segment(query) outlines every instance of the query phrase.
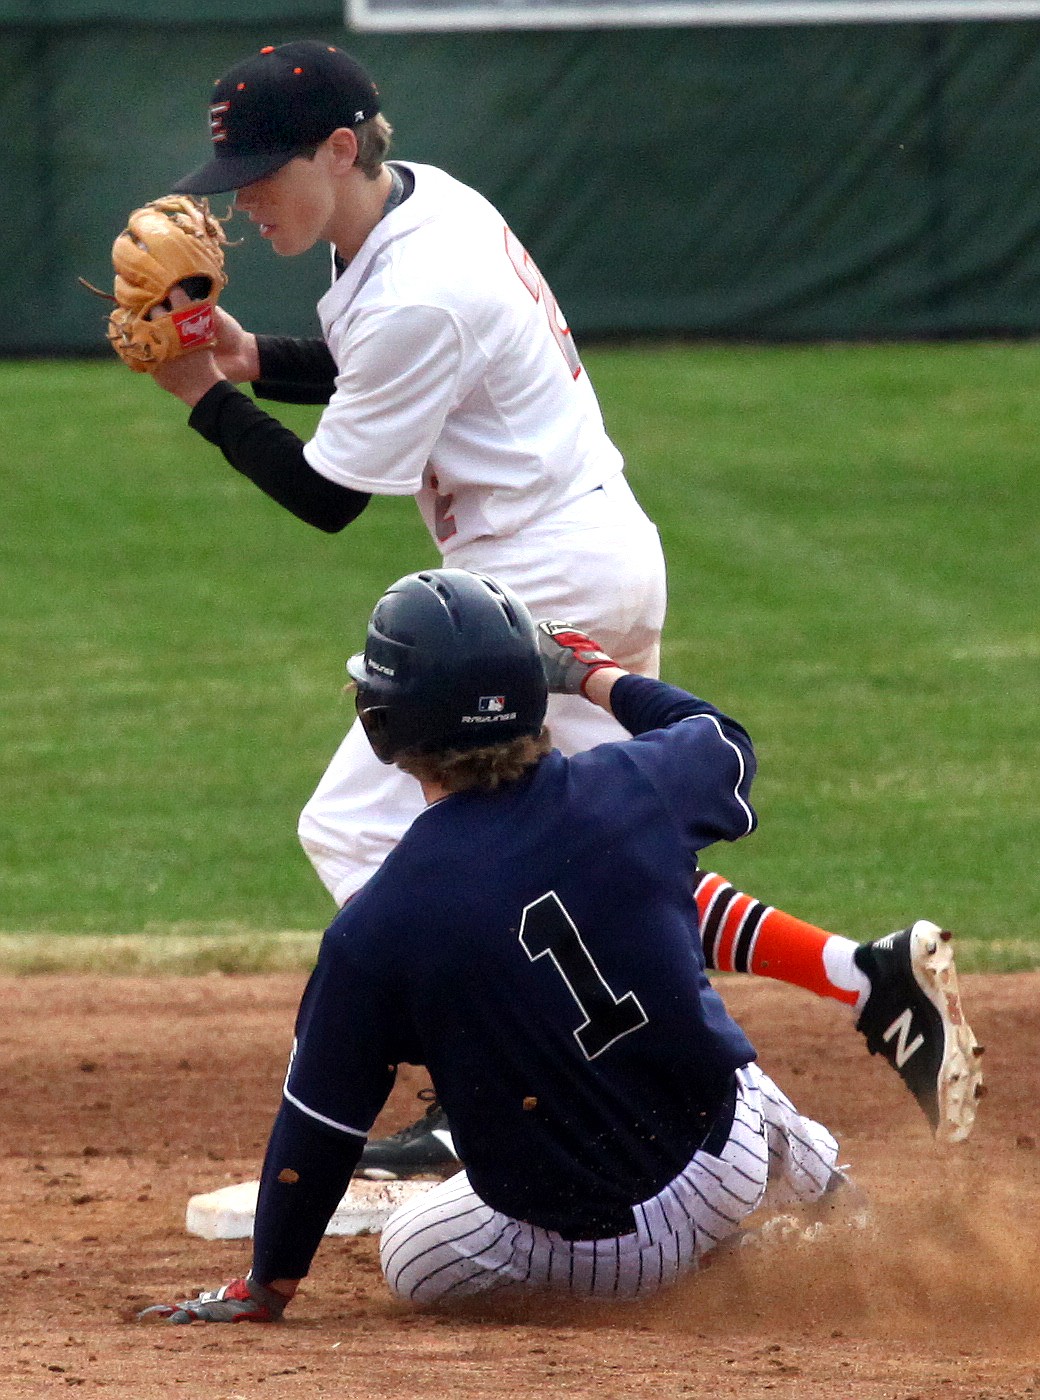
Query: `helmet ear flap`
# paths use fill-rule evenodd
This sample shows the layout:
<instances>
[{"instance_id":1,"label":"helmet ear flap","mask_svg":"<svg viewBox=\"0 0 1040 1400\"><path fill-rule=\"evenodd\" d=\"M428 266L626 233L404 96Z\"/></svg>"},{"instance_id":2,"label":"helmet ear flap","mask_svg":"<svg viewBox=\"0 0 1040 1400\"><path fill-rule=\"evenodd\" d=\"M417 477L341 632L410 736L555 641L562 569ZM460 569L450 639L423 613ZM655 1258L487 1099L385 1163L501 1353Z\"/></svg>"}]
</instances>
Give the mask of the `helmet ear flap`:
<instances>
[{"instance_id":1,"label":"helmet ear flap","mask_svg":"<svg viewBox=\"0 0 1040 1400\"><path fill-rule=\"evenodd\" d=\"M370 744L377 758L386 764L392 761L395 749L387 707L378 704L362 707L359 694L358 714Z\"/></svg>"}]
</instances>

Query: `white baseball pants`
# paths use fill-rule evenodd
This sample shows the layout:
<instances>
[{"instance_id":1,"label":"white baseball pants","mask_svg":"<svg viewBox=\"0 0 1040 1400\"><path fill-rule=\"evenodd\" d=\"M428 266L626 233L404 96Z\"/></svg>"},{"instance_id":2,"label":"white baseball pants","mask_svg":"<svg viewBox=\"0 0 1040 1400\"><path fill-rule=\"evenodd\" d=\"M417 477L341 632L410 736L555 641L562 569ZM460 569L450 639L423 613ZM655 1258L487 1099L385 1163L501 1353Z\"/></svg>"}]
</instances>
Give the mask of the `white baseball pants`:
<instances>
[{"instance_id":1,"label":"white baseball pants","mask_svg":"<svg viewBox=\"0 0 1040 1400\"><path fill-rule=\"evenodd\" d=\"M546 1289L590 1299L616 1301L651 1294L694 1271L709 1252L736 1231L742 1221L762 1203L772 1206L818 1199L831 1181L839 1146L826 1128L800 1115L779 1088L753 1063L738 1072L738 1095L732 1130L720 1157L699 1150L684 1170L655 1197L633 1208L636 1228L631 1234L593 1241L568 1242L556 1233L503 1215L484 1203L472 1189L463 1171L397 1210L385 1224L380 1243L381 1264L391 1290L401 1299L422 1305L445 1304L504 1288Z\"/></svg>"},{"instance_id":2,"label":"white baseball pants","mask_svg":"<svg viewBox=\"0 0 1040 1400\"><path fill-rule=\"evenodd\" d=\"M657 530L638 504L622 474L547 519L513 536L479 541L444 557L445 566L485 571L513 588L537 619L568 621L588 631L623 667L644 674L657 676L666 600L665 564ZM377 870L425 804L417 780L376 760L359 722L354 722L301 815L297 829L302 846L339 907ZM610 715L578 696L551 696L547 719L555 745L566 754L584 751L600 743L629 737Z\"/></svg>"}]
</instances>

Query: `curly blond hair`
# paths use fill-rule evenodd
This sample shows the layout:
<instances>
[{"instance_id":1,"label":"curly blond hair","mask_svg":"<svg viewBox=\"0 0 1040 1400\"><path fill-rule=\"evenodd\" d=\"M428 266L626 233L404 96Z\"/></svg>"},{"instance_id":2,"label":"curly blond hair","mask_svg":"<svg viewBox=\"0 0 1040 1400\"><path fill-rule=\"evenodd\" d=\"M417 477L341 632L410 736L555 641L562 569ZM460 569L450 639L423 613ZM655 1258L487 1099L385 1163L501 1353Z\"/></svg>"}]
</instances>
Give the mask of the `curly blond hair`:
<instances>
[{"instance_id":1,"label":"curly blond hair","mask_svg":"<svg viewBox=\"0 0 1040 1400\"><path fill-rule=\"evenodd\" d=\"M544 725L537 736L523 736L498 744L467 750L448 750L432 755L407 750L393 759L397 766L421 782L438 783L450 794L472 789L492 791L519 780L549 752L552 746L549 730Z\"/></svg>"}]
</instances>

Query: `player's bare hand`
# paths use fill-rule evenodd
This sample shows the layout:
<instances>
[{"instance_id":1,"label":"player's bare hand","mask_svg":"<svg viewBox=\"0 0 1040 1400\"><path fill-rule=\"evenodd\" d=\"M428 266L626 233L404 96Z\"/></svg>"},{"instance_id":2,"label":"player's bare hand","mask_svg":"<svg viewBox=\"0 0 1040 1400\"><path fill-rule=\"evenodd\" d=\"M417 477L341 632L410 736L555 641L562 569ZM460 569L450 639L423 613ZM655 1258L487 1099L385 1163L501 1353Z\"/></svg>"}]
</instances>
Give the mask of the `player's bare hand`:
<instances>
[{"instance_id":1,"label":"player's bare hand","mask_svg":"<svg viewBox=\"0 0 1040 1400\"><path fill-rule=\"evenodd\" d=\"M200 1292L197 1297L170 1304L157 1304L142 1310L138 1315L138 1321L166 1321L176 1324L186 1324L198 1321L235 1323L244 1321L270 1323L280 1320L288 1299L276 1291L263 1287L248 1277L234 1280L218 1289Z\"/></svg>"},{"instance_id":2,"label":"player's bare hand","mask_svg":"<svg viewBox=\"0 0 1040 1400\"><path fill-rule=\"evenodd\" d=\"M212 386L226 378L219 368L214 353L211 349L201 349L155 366L151 373L155 382L192 408Z\"/></svg>"},{"instance_id":3,"label":"player's bare hand","mask_svg":"<svg viewBox=\"0 0 1040 1400\"><path fill-rule=\"evenodd\" d=\"M260 368L257 341L255 334L246 331L237 320L218 305L214 310L214 325L216 333L216 343L213 350L218 368L227 379L236 384L254 381L260 377Z\"/></svg>"},{"instance_id":4,"label":"player's bare hand","mask_svg":"<svg viewBox=\"0 0 1040 1400\"><path fill-rule=\"evenodd\" d=\"M571 624L557 621L541 621L537 626L539 649L549 691L553 693L574 694L585 694L589 679L596 672L605 668L619 669L616 662L589 636Z\"/></svg>"}]
</instances>

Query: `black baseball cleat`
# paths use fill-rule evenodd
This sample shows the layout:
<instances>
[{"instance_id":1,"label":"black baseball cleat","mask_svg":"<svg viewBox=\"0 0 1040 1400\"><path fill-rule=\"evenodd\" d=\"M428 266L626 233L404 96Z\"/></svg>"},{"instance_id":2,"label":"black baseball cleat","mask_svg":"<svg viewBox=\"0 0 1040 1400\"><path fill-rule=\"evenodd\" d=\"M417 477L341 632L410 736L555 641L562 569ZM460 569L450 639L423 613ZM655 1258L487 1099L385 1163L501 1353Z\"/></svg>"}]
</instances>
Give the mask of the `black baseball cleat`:
<instances>
[{"instance_id":1,"label":"black baseball cleat","mask_svg":"<svg viewBox=\"0 0 1040 1400\"><path fill-rule=\"evenodd\" d=\"M870 1054L882 1054L901 1077L924 1112L939 1141L953 1143L967 1139L975 1121L977 1101L984 1093L980 1060L982 1050L965 1018L959 995L950 932L921 919L908 928L859 947L854 954L855 963L870 981L870 993L855 1026L865 1036Z\"/></svg>"},{"instance_id":2,"label":"black baseball cleat","mask_svg":"<svg viewBox=\"0 0 1040 1400\"><path fill-rule=\"evenodd\" d=\"M422 1090L419 1099L431 1099L423 1117L392 1135L366 1143L355 1174L371 1180L387 1180L448 1174L460 1165L445 1113L431 1090Z\"/></svg>"}]
</instances>

